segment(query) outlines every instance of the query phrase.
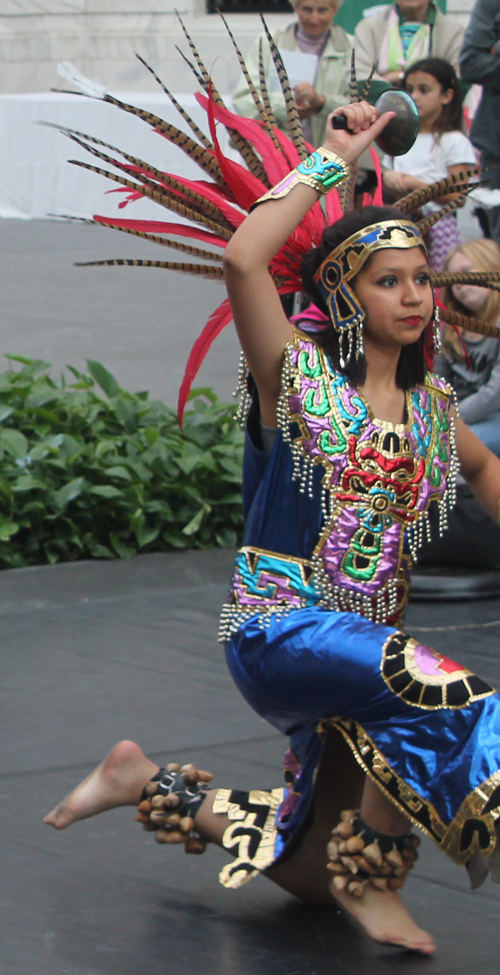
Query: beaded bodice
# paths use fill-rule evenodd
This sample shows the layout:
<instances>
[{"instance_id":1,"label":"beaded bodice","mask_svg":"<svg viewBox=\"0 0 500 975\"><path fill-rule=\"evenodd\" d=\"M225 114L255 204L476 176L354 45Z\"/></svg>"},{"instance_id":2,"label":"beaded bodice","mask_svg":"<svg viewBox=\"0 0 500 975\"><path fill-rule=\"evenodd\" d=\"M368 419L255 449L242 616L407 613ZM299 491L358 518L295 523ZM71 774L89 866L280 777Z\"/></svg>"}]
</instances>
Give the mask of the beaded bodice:
<instances>
[{"instance_id":1,"label":"beaded bodice","mask_svg":"<svg viewBox=\"0 0 500 975\"><path fill-rule=\"evenodd\" d=\"M392 424L374 417L368 404L343 374L333 371L326 355L313 339L297 332L286 353L278 420L285 441L293 455L293 476L302 495L312 500L316 478L315 469L320 468L320 501L322 514L319 531L308 560L286 556L247 545L238 556L231 601L226 608L234 623L254 612L273 613L313 604L339 611L355 611L375 621L398 624L406 607L410 568L425 537L429 537L429 504L438 502L441 528L445 527L447 507L455 502L456 463L453 423L449 413L451 394L445 382L429 374L425 383L406 393L406 423Z\"/></svg>"}]
</instances>

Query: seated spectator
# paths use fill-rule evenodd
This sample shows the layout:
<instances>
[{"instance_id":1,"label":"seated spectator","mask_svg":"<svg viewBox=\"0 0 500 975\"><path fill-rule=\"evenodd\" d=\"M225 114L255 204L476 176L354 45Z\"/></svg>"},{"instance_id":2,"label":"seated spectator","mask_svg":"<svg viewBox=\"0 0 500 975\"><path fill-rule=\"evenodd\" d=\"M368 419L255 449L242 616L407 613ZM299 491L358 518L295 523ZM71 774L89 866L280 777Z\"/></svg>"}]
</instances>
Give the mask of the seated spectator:
<instances>
[{"instance_id":1,"label":"seated spectator","mask_svg":"<svg viewBox=\"0 0 500 975\"><path fill-rule=\"evenodd\" d=\"M456 66L464 31L460 23L443 14L431 0L400 0L395 4L390 5L380 13L363 17L358 24L355 31L354 47L356 56L356 68L358 80L368 78L373 64L377 64L374 78L394 86L401 85L406 69L415 62L430 56L442 58Z\"/></svg>"},{"instance_id":2,"label":"seated spectator","mask_svg":"<svg viewBox=\"0 0 500 975\"><path fill-rule=\"evenodd\" d=\"M500 24L500 0L477 0L472 12L469 24L466 30L459 59L461 73L465 82L484 86L481 100L474 117L470 133L472 142L481 153L481 165L486 169L492 167L487 175L489 189L500 188L500 48L499 28ZM495 206L483 213L488 234L500 244L500 206Z\"/></svg>"},{"instance_id":3,"label":"seated spectator","mask_svg":"<svg viewBox=\"0 0 500 975\"><path fill-rule=\"evenodd\" d=\"M420 571L423 575L424 591L429 592L426 571L430 567L433 592L440 591L441 598L446 598L446 581L450 565L453 572L468 570L464 580L464 592L471 598L498 594L498 576L489 576L488 572L500 570L500 527L483 509L465 481L459 477L457 487L457 502L449 514L448 528L440 538L435 531L433 540L422 548L414 583L418 588ZM460 416L480 439L500 457L500 340L461 330L463 341L450 326L445 325L443 331L443 353L435 363L434 372L448 380L457 394ZM442 298L447 308L496 325L500 320L500 293L486 288L457 284L443 290ZM500 270L500 247L489 238L467 241L451 252L445 265L445 270ZM431 510L430 521L437 526L439 516Z\"/></svg>"},{"instance_id":4,"label":"seated spectator","mask_svg":"<svg viewBox=\"0 0 500 975\"><path fill-rule=\"evenodd\" d=\"M395 157L384 156L382 163L384 167L384 187L389 191L391 202L413 191L459 171L468 165L474 165L476 161L474 150L469 140L462 131L462 96L455 70L450 63L440 58L433 57L419 60L407 70L404 79L404 87L412 96L419 111L419 131L416 141L408 153ZM452 212L437 222L428 232L427 240L431 269L440 272L450 250L460 243L456 214ZM438 209L454 197L450 194L423 206L423 212L428 213Z\"/></svg>"},{"instance_id":5,"label":"seated spectator","mask_svg":"<svg viewBox=\"0 0 500 975\"><path fill-rule=\"evenodd\" d=\"M436 362L434 371L445 378L453 386L458 399L460 415L473 431L496 455L500 457L500 341L494 338L462 330L462 341L451 326L445 325L443 331L443 352ZM443 289L442 302L452 310L481 319L489 324L496 325L500 324L500 292L462 283ZM500 246L488 238L467 241L451 252L445 265L445 270L452 272L463 271L500 271Z\"/></svg>"},{"instance_id":6,"label":"seated spectator","mask_svg":"<svg viewBox=\"0 0 500 975\"><path fill-rule=\"evenodd\" d=\"M317 60L316 68L311 81L299 81L294 87L294 94L305 137L315 148L322 145L325 127L330 112L349 101L349 69L352 45L352 38L339 26L331 22L340 6L341 0L292 0L297 17L296 21L274 35L274 41L280 50L298 52L315 56ZM257 118L258 114L251 94L243 75L233 96L234 111L244 117ZM288 123L284 99L280 89L269 91L270 101L278 126L288 135ZM251 78L256 88L260 93L259 74L259 49L260 39L258 37L245 60ZM269 69L271 60L269 45L263 34L263 62L266 81L269 77Z\"/></svg>"}]
</instances>

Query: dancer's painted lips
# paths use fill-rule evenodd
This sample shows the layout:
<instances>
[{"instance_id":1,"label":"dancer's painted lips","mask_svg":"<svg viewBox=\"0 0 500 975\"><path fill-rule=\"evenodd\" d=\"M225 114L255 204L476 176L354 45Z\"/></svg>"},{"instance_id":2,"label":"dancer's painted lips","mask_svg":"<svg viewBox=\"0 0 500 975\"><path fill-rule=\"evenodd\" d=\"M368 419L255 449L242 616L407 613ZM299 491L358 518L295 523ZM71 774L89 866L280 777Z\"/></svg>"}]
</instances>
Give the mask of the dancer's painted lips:
<instances>
[{"instance_id":1,"label":"dancer's painted lips","mask_svg":"<svg viewBox=\"0 0 500 975\"><path fill-rule=\"evenodd\" d=\"M422 316L416 315L414 316L410 316L403 319L401 320L405 323L411 326L418 326L422 321Z\"/></svg>"}]
</instances>

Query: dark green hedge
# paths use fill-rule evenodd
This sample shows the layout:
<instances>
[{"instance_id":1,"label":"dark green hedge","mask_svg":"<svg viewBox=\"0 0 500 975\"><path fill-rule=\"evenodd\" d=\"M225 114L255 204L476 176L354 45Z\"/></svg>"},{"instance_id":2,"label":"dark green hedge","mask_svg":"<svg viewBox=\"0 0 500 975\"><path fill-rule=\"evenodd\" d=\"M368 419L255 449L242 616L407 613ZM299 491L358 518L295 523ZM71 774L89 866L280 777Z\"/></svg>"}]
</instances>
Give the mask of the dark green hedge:
<instances>
[{"instance_id":1,"label":"dark green hedge","mask_svg":"<svg viewBox=\"0 0 500 975\"><path fill-rule=\"evenodd\" d=\"M149 401L147 393L132 394L120 388L114 377L100 363L87 359L88 374L69 367L74 382L52 379L49 363L17 356L6 357L21 365L0 375L0 566L5 568L89 558L128 558L139 552L236 545L242 527L241 492L242 435L234 421L234 407L220 402L210 389L193 390L182 432L174 411L159 401Z\"/></svg>"}]
</instances>

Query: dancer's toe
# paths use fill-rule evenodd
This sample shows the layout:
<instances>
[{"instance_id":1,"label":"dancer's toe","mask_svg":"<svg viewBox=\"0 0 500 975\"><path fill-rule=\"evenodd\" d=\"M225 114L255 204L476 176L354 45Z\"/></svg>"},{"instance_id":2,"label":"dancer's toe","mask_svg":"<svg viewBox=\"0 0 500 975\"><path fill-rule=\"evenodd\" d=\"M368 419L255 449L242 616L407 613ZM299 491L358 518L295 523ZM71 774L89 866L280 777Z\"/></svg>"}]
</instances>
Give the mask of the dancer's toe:
<instances>
[{"instance_id":1,"label":"dancer's toe","mask_svg":"<svg viewBox=\"0 0 500 975\"><path fill-rule=\"evenodd\" d=\"M158 771L158 766L149 760L135 743L128 741L123 741L114 747L104 761L57 806L44 818L44 822L58 829L63 829L77 821L122 805L138 805L144 786Z\"/></svg>"}]
</instances>

